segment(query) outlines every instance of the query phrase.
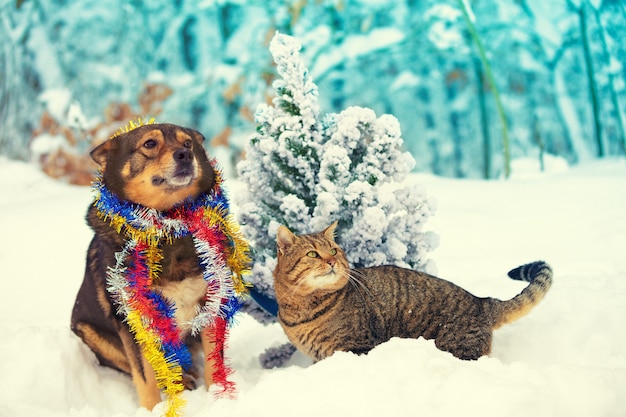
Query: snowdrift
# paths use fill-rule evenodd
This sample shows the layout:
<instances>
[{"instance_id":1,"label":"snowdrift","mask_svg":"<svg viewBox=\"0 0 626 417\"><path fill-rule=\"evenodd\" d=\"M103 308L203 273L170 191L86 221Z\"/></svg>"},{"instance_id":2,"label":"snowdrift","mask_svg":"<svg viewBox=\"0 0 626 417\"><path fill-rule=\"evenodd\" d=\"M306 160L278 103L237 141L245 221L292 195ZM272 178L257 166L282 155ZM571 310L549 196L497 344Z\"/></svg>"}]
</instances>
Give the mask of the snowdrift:
<instances>
[{"instance_id":1,"label":"snowdrift","mask_svg":"<svg viewBox=\"0 0 626 417\"><path fill-rule=\"evenodd\" d=\"M257 357L267 348L287 342L278 324L264 326L243 314L232 331L228 354L234 369L238 392L236 399L218 398L202 389L183 394L188 401L185 416L461 416L623 416L626 402L626 334L622 320L626 317L626 166L623 160L606 160L547 174L519 175L508 181L449 180L427 175L411 175L411 180L424 186L438 201L437 213L427 225L441 237L440 247L432 253L440 275L481 296L512 297L524 286L505 277L511 267L537 259L547 260L555 270L555 284L543 302L529 315L495 332L492 355L467 363L436 349L430 341L392 339L363 357L341 352L314 365L297 353L286 368L262 370ZM2 285L0 357L0 416L159 416L162 410L159 406L152 412L138 408L133 385L127 377L96 365L96 358L69 330L70 311L83 274L84 256L91 234L83 218L92 197L89 189L61 184L45 177L32 166L0 158L0 273ZM242 184L230 180L230 193L234 195Z\"/></svg>"}]
</instances>

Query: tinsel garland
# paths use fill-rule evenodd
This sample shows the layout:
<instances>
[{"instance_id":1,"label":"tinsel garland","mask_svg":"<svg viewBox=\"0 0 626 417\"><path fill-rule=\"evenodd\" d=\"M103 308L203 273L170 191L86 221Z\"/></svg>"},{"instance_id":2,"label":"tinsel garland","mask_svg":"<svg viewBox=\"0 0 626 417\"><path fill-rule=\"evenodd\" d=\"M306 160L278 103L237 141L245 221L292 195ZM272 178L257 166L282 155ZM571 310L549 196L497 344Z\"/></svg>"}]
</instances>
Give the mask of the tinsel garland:
<instances>
[{"instance_id":1,"label":"tinsel garland","mask_svg":"<svg viewBox=\"0 0 626 417\"><path fill-rule=\"evenodd\" d=\"M151 287L158 281L161 270L162 244L190 235L193 239L206 284L204 304L188 325L195 336L202 331L215 343L215 350L206 359L215 362L213 381L222 387L221 393L232 394L235 385L227 379L231 372L225 363L223 352L233 316L239 309L248 284L243 280L243 275L249 272L249 248L229 210L229 203L221 188L221 175L213 160L212 165L216 174L216 182L213 189L192 201L186 201L167 211L160 211L121 200L106 187L100 174L93 184L95 195L94 204L98 217L108 222L119 233L126 237L126 243L122 250L115 254L116 264L109 269L107 278L108 290L118 307L118 312L124 315L131 331L145 356L154 369L158 386L167 396L166 416L178 416L184 401L179 395L184 389L181 375L191 367L191 353L181 339L181 332L175 321L175 306Z\"/></svg>"}]
</instances>

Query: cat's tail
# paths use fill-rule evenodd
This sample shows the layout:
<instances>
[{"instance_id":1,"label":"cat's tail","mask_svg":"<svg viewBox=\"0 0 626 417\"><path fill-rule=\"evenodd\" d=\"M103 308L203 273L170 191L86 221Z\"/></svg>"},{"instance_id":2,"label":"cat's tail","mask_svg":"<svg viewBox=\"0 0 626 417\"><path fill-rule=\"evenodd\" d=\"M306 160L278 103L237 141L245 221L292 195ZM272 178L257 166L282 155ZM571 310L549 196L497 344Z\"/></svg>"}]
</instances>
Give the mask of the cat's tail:
<instances>
[{"instance_id":1,"label":"cat's tail","mask_svg":"<svg viewBox=\"0 0 626 417\"><path fill-rule=\"evenodd\" d=\"M545 261L538 261L520 266L508 272L509 277L516 280L526 281L530 284L520 292L522 293L509 300L503 301L495 299L490 299L492 307L492 312L494 328L497 328L505 324L513 321L525 315L536 305L542 300L552 284L553 276L551 267Z\"/></svg>"}]
</instances>

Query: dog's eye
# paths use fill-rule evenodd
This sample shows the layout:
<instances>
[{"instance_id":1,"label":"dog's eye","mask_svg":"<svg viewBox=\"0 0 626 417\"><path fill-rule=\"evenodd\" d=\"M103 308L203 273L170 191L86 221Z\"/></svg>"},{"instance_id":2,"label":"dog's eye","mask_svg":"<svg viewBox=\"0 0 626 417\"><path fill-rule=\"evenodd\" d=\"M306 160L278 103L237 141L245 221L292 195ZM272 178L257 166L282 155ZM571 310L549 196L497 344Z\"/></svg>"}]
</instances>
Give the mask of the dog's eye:
<instances>
[{"instance_id":1,"label":"dog's eye","mask_svg":"<svg viewBox=\"0 0 626 417\"><path fill-rule=\"evenodd\" d=\"M183 145L186 148L191 149L192 147L192 141L190 140L186 140Z\"/></svg>"},{"instance_id":2,"label":"dog's eye","mask_svg":"<svg viewBox=\"0 0 626 417\"><path fill-rule=\"evenodd\" d=\"M151 149L157 146L157 144L156 140L152 139L148 139L150 140L145 141L143 145L143 147L148 148L146 149Z\"/></svg>"}]
</instances>

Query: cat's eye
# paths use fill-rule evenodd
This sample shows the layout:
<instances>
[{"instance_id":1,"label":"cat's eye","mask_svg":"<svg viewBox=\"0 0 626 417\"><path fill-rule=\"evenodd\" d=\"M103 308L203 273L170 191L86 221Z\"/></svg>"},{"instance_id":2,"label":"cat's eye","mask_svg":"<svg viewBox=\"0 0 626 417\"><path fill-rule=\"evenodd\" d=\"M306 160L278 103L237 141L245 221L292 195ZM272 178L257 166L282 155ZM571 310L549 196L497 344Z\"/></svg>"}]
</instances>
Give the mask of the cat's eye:
<instances>
[{"instance_id":1,"label":"cat's eye","mask_svg":"<svg viewBox=\"0 0 626 417\"><path fill-rule=\"evenodd\" d=\"M330 251L330 254L334 256L335 255L337 254L337 250L336 248L332 248Z\"/></svg>"},{"instance_id":2,"label":"cat's eye","mask_svg":"<svg viewBox=\"0 0 626 417\"><path fill-rule=\"evenodd\" d=\"M311 251L307 253L307 256L312 258L316 258L320 256L319 255L316 251Z\"/></svg>"}]
</instances>

